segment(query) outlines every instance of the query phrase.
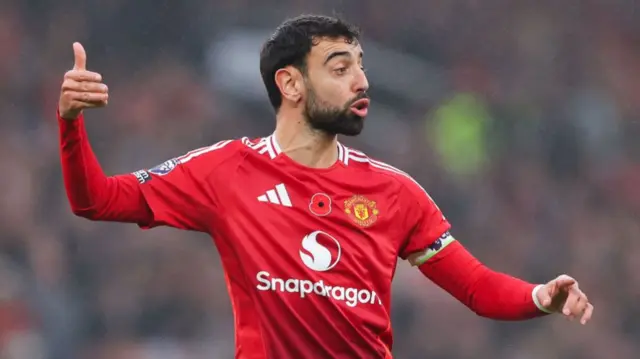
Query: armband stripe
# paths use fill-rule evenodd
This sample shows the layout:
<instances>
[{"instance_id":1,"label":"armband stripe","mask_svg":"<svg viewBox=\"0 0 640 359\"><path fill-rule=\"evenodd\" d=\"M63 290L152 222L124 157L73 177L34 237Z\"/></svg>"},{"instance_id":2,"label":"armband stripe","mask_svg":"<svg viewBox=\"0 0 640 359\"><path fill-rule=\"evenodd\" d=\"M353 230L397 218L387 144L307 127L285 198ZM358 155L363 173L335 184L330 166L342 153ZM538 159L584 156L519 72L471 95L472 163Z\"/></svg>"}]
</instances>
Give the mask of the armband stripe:
<instances>
[{"instance_id":1,"label":"armband stripe","mask_svg":"<svg viewBox=\"0 0 640 359\"><path fill-rule=\"evenodd\" d=\"M432 244L428 247L424 253L415 259L414 264L415 266L419 266L423 264L456 240L449 232L446 232Z\"/></svg>"}]
</instances>

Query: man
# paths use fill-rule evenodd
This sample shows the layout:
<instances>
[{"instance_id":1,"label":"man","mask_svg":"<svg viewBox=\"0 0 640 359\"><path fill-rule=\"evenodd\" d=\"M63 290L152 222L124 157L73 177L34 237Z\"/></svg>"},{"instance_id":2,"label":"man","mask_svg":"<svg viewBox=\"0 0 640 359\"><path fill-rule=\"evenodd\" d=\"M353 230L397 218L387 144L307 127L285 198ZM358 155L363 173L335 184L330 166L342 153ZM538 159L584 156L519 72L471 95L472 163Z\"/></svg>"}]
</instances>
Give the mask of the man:
<instances>
[{"instance_id":1,"label":"man","mask_svg":"<svg viewBox=\"0 0 640 359\"><path fill-rule=\"evenodd\" d=\"M296 358L391 358L390 291L398 256L407 260L427 277L479 315L498 320L522 320L557 312L586 324L594 310L574 279L563 275L543 285L536 285L490 270L473 257L450 233L450 225L428 194L408 174L337 142L337 135L356 136L362 131L369 104L362 52L357 29L341 20L320 16L302 16L284 22L266 42L260 54L260 68L270 101L276 112L276 131L266 138L227 140L190 152L147 170L107 178L91 149L84 127L82 109L107 105L108 94L99 74L86 70L86 55L81 45L74 43L75 65L64 77L58 112L62 166L67 193L74 214L93 220L128 222L147 228L165 226L210 233L221 255L235 316L237 358Z\"/></svg>"}]
</instances>

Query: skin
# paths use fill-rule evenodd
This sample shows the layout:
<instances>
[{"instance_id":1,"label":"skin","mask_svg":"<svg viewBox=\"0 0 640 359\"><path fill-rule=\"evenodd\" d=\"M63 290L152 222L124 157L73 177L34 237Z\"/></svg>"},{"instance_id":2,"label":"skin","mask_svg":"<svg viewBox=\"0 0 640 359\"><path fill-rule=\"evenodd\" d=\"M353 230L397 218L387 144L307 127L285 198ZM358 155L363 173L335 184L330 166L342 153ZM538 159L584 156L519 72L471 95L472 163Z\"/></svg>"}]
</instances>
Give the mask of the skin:
<instances>
[{"instance_id":1,"label":"skin","mask_svg":"<svg viewBox=\"0 0 640 359\"><path fill-rule=\"evenodd\" d=\"M328 168L337 161L337 133L321 129L333 121L332 128L338 132L355 136L362 128L364 118L355 118L349 108L355 99L364 97L369 86L362 64L363 52L359 42L350 43L342 39L318 39L308 56L306 75L291 65L275 72L276 82L283 98L282 107L278 110L275 136L284 153L295 161L310 168ZM64 75L58 108L61 117L67 120L75 120L84 109L102 107L108 104L108 87L102 83L102 76L98 73L86 70L87 58L85 50L80 43L73 43L74 67ZM538 302L548 311L561 314L569 320L579 319L583 325L591 319L594 308L580 288L576 280L566 275L561 275L547 283L536 293Z\"/></svg>"},{"instance_id":2,"label":"skin","mask_svg":"<svg viewBox=\"0 0 640 359\"><path fill-rule=\"evenodd\" d=\"M312 49L307 58L307 76L291 65L276 72L276 82L282 94L283 102L277 116L275 136L283 151L292 159L310 168L328 168L337 160L336 134L314 128L309 122L306 117L310 96L316 106L324 109L331 108L338 111L350 112L348 108L354 100L365 93L369 86L362 64L363 52L360 43L349 43L342 39L321 39Z\"/></svg>"}]
</instances>

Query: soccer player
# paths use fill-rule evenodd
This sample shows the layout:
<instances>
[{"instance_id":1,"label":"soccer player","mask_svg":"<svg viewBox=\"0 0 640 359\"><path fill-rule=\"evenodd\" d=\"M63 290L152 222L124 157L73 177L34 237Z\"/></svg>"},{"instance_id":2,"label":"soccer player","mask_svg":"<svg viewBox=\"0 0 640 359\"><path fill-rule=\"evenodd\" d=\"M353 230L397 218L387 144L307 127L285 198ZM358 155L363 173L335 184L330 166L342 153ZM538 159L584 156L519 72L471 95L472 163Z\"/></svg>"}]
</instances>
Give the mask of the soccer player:
<instances>
[{"instance_id":1,"label":"soccer player","mask_svg":"<svg viewBox=\"0 0 640 359\"><path fill-rule=\"evenodd\" d=\"M62 169L68 198L74 214L91 220L129 222L144 228L163 226L210 233L221 257L235 317L236 359L365 358L392 359L392 333L390 321L391 284L398 257L406 260L432 281L480 316L500 320L524 320L557 312L586 324L594 309L574 279L564 274L544 284L534 284L488 269L451 236L449 223L427 192L406 173L338 142L337 135L356 136L362 131L369 105L368 87L358 29L342 20L323 16L301 16L282 23L264 45L260 54L260 71L276 116L275 132L263 138L226 140L187 153L149 169L110 177L104 173L87 140L82 109L106 106L109 93L99 74L86 70L86 54L80 43L74 43L75 67L64 75L58 111Z\"/></svg>"}]
</instances>

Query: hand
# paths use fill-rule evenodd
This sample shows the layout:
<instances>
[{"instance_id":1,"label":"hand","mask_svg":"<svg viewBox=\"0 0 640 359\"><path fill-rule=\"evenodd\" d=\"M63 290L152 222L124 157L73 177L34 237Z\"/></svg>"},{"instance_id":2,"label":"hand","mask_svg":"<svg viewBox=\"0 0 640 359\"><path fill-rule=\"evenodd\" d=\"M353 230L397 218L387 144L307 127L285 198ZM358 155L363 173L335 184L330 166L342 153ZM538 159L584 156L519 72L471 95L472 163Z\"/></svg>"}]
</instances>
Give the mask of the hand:
<instances>
[{"instance_id":1,"label":"hand","mask_svg":"<svg viewBox=\"0 0 640 359\"><path fill-rule=\"evenodd\" d=\"M581 318L580 322L584 325L590 320L594 309L593 305L589 302L587 297L579 288L576 280L566 275L560 275L560 276L541 287L536 293L538 302L549 312L559 312L569 319L572 320L579 317Z\"/></svg>"},{"instance_id":2,"label":"hand","mask_svg":"<svg viewBox=\"0 0 640 359\"><path fill-rule=\"evenodd\" d=\"M108 89L106 85L101 83L102 77L99 73L91 72L86 70L86 53L83 47L80 43L76 42L73 46L75 62L73 69L69 71L65 74L61 89L61 93L59 103L59 113L62 118L71 120L77 118L84 108L102 107L106 106L108 102Z\"/></svg>"}]
</instances>

